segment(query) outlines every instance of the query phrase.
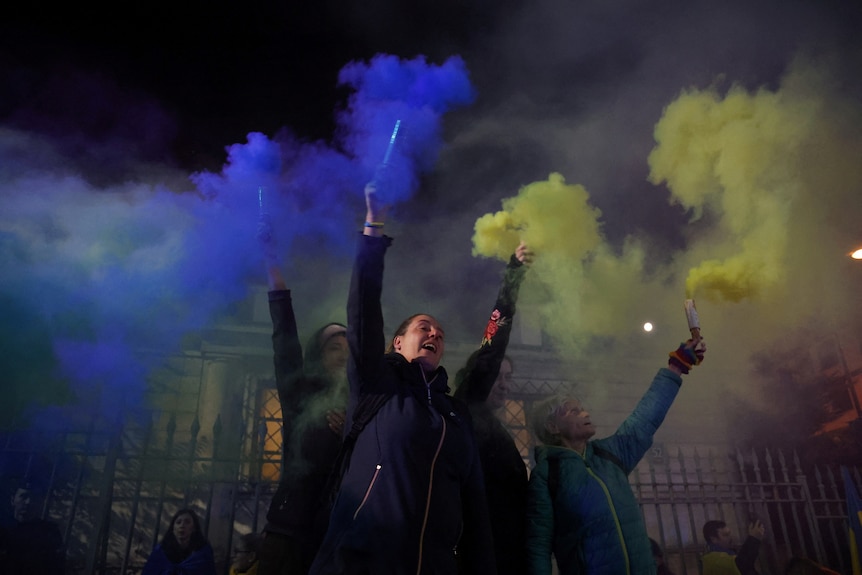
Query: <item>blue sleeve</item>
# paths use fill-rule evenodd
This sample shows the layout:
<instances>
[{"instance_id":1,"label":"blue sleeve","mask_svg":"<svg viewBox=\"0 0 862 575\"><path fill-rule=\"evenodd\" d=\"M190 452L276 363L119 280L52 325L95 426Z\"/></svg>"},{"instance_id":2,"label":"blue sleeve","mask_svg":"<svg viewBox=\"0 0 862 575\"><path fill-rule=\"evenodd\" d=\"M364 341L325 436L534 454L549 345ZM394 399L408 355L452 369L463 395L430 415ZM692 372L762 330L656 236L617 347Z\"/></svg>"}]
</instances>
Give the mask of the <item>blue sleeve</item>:
<instances>
[{"instance_id":1,"label":"blue sleeve","mask_svg":"<svg viewBox=\"0 0 862 575\"><path fill-rule=\"evenodd\" d=\"M652 383L633 411L624 421L613 435L595 442L618 457L623 464L624 473L629 474L643 457L652 444L654 435L663 421L679 391L682 380L678 374L666 368L661 368L653 379Z\"/></svg>"}]
</instances>

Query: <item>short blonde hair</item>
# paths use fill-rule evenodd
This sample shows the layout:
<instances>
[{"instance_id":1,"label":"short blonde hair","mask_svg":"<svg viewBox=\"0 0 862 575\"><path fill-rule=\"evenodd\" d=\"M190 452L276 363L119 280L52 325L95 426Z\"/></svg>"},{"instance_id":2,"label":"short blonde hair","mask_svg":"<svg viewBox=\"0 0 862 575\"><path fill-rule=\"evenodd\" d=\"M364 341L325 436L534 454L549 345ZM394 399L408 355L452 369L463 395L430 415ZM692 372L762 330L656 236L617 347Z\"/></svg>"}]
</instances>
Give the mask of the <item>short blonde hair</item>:
<instances>
[{"instance_id":1,"label":"short blonde hair","mask_svg":"<svg viewBox=\"0 0 862 575\"><path fill-rule=\"evenodd\" d=\"M565 404L567 401L574 400L580 402L578 397L568 394L558 393L545 398L534 404L530 418L532 430L538 440L545 445L552 445L557 446L562 445L561 439L559 434L551 433L547 428L548 423L552 422L555 415Z\"/></svg>"}]
</instances>

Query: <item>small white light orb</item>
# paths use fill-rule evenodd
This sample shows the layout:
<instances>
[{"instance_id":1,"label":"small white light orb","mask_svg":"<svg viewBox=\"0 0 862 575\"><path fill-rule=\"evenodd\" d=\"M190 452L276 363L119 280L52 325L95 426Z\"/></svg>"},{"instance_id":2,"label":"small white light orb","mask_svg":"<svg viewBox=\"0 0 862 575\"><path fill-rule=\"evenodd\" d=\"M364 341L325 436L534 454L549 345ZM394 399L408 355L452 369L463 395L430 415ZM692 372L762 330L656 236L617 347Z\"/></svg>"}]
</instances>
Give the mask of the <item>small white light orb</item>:
<instances>
[{"instance_id":1,"label":"small white light orb","mask_svg":"<svg viewBox=\"0 0 862 575\"><path fill-rule=\"evenodd\" d=\"M644 331L647 332L651 332L653 329L653 324L649 322L646 322L643 326Z\"/></svg>"}]
</instances>

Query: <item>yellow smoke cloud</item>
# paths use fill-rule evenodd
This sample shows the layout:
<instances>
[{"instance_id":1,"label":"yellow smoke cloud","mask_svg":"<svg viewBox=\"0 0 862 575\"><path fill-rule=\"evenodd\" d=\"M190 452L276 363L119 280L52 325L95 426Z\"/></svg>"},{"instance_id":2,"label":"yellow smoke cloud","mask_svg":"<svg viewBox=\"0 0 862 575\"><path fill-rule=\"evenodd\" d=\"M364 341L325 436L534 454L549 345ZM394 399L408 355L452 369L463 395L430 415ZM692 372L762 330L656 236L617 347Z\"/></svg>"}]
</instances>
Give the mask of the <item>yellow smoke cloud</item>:
<instances>
[{"instance_id":1,"label":"yellow smoke cloud","mask_svg":"<svg viewBox=\"0 0 862 575\"><path fill-rule=\"evenodd\" d=\"M583 186L567 184L563 176L553 172L546 181L535 182L521 188L517 196L503 200L503 211L481 217L475 222L473 241L473 255L498 258L506 262L521 240L525 242L535 251L543 253L563 253L578 260L597 246L601 241L598 219L601 214L599 210L589 205L589 195Z\"/></svg>"},{"instance_id":2,"label":"yellow smoke cloud","mask_svg":"<svg viewBox=\"0 0 862 575\"><path fill-rule=\"evenodd\" d=\"M723 97L713 90L683 92L678 99L669 105L655 128L656 146L648 158L651 183L666 182L675 202L692 211L694 220L700 220L707 213L718 218L717 225L734 244L733 252L720 258L710 258L690 270L686 283L687 296L693 297L699 293L710 299L736 302L756 296L786 279L784 260L787 255L789 223L794 202L801 192L799 158L817 110L817 101L784 92L777 93L762 89L752 94L736 86Z\"/></svg>"},{"instance_id":3,"label":"yellow smoke cloud","mask_svg":"<svg viewBox=\"0 0 862 575\"><path fill-rule=\"evenodd\" d=\"M589 204L589 195L583 186L567 184L560 174L552 173L546 181L534 182L520 189L518 195L504 200L502 211L482 216L476 221L473 239L473 254L507 260L522 239L535 252L536 258L522 291L521 300L533 310L523 320L538 323L560 348L570 351L577 351L588 338L597 335L612 335L631 330L634 311L643 301L632 297L631 287L643 283L644 250L634 241L627 242L620 254L609 246L601 233L600 210Z\"/></svg>"},{"instance_id":4,"label":"yellow smoke cloud","mask_svg":"<svg viewBox=\"0 0 862 575\"><path fill-rule=\"evenodd\" d=\"M625 345L638 357L658 357L663 349L640 350L683 339L687 333L682 310L683 297L696 297L712 360L727 365L773 343L777 333L788 333L815 320L842 322L859 316L858 296L862 288L862 265L845 254L862 243L862 107L853 93L849 94L827 62L795 60L776 90L687 90L668 105L655 127L656 146L648 158L651 183L660 184L655 193L670 193L670 200L688 210L692 220L680 233L686 244L674 253L652 253L650 235L628 236L622 246L610 245L603 236L600 211L590 206L588 193L580 186L569 185L557 174L522 188L517 196L503 201L503 210L476 220L473 254L506 260L522 238L535 249L537 258L521 292L519 320L538 325L568 358L582 355L583 363L593 361L595 346L582 346L593 336L607 336ZM645 338L640 327L648 319L657 328Z\"/></svg>"}]
</instances>

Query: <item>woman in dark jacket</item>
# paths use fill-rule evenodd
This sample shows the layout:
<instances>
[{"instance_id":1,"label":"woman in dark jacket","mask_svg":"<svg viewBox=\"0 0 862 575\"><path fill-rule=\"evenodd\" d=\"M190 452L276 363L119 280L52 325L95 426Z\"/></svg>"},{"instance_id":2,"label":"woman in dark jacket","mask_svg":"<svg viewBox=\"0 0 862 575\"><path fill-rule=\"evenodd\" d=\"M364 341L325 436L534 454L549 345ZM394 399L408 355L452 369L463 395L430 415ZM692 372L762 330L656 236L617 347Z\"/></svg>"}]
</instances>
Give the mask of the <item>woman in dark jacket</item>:
<instances>
[{"instance_id":1,"label":"woman in dark jacket","mask_svg":"<svg viewBox=\"0 0 862 575\"><path fill-rule=\"evenodd\" d=\"M176 512L171 520L169 528L164 535L161 541L150 555L142 571L142 575L216 575L213 549L202 532L198 516L192 509L186 508Z\"/></svg>"},{"instance_id":2,"label":"woman in dark jacket","mask_svg":"<svg viewBox=\"0 0 862 575\"><path fill-rule=\"evenodd\" d=\"M335 323L327 324L316 331L307 343L304 359L299 340L296 321L289 291L270 250L264 249L268 253L269 303L273 329L272 335L276 384L283 415L283 463L279 485L270 505L259 557L258 575L301 575L307 573L319 544L320 533L316 525L324 487L340 447L347 398L346 367L348 352L344 324ZM266 230L258 234L265 247L273 235Z\"/></svg>"},{"instance_id":3,"label":"woman in dark jacket","mask_svg":"<svg viewBox=\"0 0 862 575\"><path fill-rule=\"evenodd\" d=\"M403 321L385 354L381 302L384 254L392 240L382 235L381 210L377 208L373 185L366 186L367 222L358 247L348 301L348 341L351 349L348 370L351 397L348 412L348 426L363 396L378 394L388 398L358 437L330 517L329 528L310 573L317 575L347 574L402 575L455 575L460 562L469 573L488 575L496 574L480 463L467 409L448 394L446 371L438 365L444 351L444 333L436 319L423 313Z\"/></svg>"},{"instance_id":4,"label":"woman in dark jacket","mask_svg":"<svg viewBox=\"0 0 862 575\"><path fill-rule=\"evenodd\" d=\"M532 255L522 242L508 263L491 316L485 328L480 348L471 355L466 364L457 374L455 397L466 401L471 414L485 482L485 489L493 537L498 575L524 575L526 571L525 524L528 475L526 466L511 434L497 416L497 412L505 407L512 371L512 362L505 354L511 332L518 292Z\"/></svg>"}]
</instances>

